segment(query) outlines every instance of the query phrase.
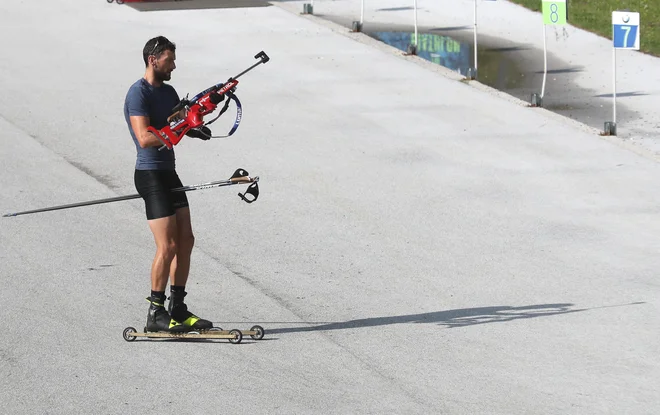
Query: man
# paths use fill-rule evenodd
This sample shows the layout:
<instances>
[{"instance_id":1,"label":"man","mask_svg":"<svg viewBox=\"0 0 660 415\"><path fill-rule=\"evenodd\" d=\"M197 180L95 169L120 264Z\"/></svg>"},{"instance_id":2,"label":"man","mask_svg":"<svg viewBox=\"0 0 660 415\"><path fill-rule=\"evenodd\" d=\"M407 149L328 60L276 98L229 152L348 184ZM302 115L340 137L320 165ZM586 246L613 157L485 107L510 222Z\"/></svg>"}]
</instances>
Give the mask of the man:
<instances>
[{"instance_id":1,"label":"man","mask_svg":"<svg viewBox=\"0 0 660 415\"><path fill-rule=\"evenodd\" d=\"M176 68L175 45L162 35L148 41L143 50L143 57L146 69L144 75L129 88L124 104L124 116L137 151L134 179L135 187L145 203L147 221L155 240L156 252L151 269L151 295L146 299L150 302L146 327L148 331L186 332L195 329L207 329L212 327L212 323L196 316L188 310L184 300L194 240L189 206L185 192L171 192L170 189L183 186L176 172L174 149L158 151L162 144L158 137L148 131L148 125L160 130L168 124L168 118L179 101L179 97L174 88L164 82L170 80L172 71ZM191 131L188 135L206 140L210 138L210 130L204 128ZM170 279L170 300L167 311L164 306L166 286Z\"/></svg>"}]
</instances>

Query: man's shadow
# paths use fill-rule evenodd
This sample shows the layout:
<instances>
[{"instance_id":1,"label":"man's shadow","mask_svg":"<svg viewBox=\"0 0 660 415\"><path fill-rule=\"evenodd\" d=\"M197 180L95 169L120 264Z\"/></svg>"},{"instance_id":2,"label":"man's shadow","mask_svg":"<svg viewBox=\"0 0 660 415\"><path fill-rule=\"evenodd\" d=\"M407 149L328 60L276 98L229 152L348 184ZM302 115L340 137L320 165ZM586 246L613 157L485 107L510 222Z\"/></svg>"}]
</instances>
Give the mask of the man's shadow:
<instances>
[{"instance_id":1,"label":"man's shadow","mask_svg":"<svg viewBox=\"0 0 660 415\"><path fill-rule=\"evenodd\" d=\"M268 334L325 331L383 326L397 324L412 323L416 324L427 323L435 324L449 328L472 326L481 324L506 322L514 320L544 317L580 312L590 310L589 308L573 308L575 304L567 303L559 303L557 304L542 304L516 307L508 306L498 306L457 309L426 313L387 317L379 317L359 319L342 322L336 322L310 323L304 326L283 328L272 328L267 330ZM629 305L642 303L630 303Z\"/></svg>"}]
</instances>

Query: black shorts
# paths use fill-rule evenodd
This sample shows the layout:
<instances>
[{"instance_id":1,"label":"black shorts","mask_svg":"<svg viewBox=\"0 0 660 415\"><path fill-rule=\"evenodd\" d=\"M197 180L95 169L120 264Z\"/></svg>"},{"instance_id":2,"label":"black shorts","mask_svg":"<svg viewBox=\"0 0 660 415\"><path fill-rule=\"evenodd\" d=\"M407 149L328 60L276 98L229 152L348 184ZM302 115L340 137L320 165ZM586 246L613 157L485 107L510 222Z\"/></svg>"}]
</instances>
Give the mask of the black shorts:
<instances>
[{"instance_id":1,"label":"black shorts","mask_svg":"<svg viewBox=\"0 0 660 415\"><path fill-rule=\"evenodd\" d=\"M181 187L183 186L175 170L135 170L134 181L136 189L145 202L146 216L148 220L166 217L175 214L177 209L189 206L185 192L171 192L170 189Z\"/></svg>"}]
</instances>

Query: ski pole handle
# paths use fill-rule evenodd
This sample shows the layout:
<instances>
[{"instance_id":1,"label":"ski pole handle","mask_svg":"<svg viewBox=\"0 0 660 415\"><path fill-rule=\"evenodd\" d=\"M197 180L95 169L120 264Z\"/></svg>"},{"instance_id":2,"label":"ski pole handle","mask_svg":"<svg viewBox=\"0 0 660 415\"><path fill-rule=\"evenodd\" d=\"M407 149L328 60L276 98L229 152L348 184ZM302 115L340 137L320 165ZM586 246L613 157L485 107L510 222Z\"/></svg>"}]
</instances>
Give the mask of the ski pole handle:
<instances>
[{"instance_id":1,"label":"ski pole handle","mask_svg":"<svg viewBox=\"0 0 660 415\"><path fill-rule=\"evenodd\" d=\"M252 203L257 200L259 195L258 180L258 176L255 178L253 182L244 193L238 193L238 196L244 201L249 204ZM249 194L252 198L250 199L245 196Z\"/></svg>"}]
</instances>

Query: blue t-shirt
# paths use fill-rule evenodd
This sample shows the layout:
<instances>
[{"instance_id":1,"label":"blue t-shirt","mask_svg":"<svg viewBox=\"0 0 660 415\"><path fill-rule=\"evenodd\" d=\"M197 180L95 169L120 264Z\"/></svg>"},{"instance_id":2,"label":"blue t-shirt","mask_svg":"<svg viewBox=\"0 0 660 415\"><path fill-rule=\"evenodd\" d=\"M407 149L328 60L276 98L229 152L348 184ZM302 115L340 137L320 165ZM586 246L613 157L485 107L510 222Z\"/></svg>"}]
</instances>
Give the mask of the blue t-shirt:
<instances>
[{"instance_id":1,"label":"blue t-shirt","mask_svg":"<svg viewBox=\"0 0 660 415\"><path fill-rule=\"evenodd\" d=\"M174 150L165 148L159 151L159 147L141 148L131 125L129 116L148 116L152 127L160 129L168 125L167 118L172 114L172 110L180 101L177 93L171 85L163 84L159 87L152 86L143 77L130 86L125 99L124 114L128 128L136 147L137 157L135 168L139 170L175 170L175 159Z\"/></svg>"}]
</instances>

